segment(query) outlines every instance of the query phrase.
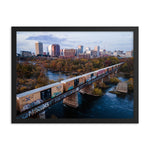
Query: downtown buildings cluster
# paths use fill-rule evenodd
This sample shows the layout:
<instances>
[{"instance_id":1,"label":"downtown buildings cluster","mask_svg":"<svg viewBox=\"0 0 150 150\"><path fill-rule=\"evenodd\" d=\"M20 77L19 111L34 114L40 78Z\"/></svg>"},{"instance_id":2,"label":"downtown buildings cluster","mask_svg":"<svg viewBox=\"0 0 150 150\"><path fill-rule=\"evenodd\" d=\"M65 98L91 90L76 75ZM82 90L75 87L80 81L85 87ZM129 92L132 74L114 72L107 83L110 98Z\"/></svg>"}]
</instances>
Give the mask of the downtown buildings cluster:
<instances>
[{"instance_id":1,"label":"downtown buildings cluster","mask_svg":"<svg viewBox=\"0 0 150 150\"><path fill-rule=\"evenodd\" d=\"M86 47L85 50L83 45L80 45L76 48L72 48L66 49L68 48L62 49L61 49L59 44L53 44L48 46L47 48L47 52L43 52L43 43L41 42L36 42L35 45L35 53L31 53L31 51L21 51L21 54L16 54L19 55L20 55L24 57L37 56L48 56L54 58L86 58L91 59L89 58L105 57L109 56L124 57L133 57L133 49L132 51L128 51L124 52L123 50L116 50L112 52L113 51L107 51L104 49L100 49L100 46L95 46L92 50L90 47Z\"/></svg>"}]
</instances>

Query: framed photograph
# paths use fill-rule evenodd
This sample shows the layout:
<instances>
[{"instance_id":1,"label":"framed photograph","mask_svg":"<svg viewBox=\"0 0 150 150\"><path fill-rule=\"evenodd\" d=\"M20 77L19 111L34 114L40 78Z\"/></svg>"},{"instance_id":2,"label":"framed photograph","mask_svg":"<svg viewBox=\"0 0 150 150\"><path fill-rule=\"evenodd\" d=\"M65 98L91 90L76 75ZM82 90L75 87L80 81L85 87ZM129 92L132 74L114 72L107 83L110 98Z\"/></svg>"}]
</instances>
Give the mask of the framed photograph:
<instances>
[{"instance_id":1,"label":"framed photograph","mask_svg":"<svg viewBox=\"0 0 150 150\"><path fill-rule=\"evenodd\" d=\"M138 123L138 27L11 27L12 53L12 123Z\"/></svg>"}]
</instances>

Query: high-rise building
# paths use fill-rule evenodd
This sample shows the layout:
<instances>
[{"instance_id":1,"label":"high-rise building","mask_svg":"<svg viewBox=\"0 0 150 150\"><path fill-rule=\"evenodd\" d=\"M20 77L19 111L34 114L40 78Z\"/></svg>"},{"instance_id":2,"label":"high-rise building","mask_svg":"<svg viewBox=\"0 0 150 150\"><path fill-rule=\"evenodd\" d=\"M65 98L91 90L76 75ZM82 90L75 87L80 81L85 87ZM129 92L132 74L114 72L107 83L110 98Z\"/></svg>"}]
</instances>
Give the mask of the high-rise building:
<instances>
[{"instance_id":1,"label":"high-rise building","mask_svg":"<svg viewBox=\"0 0 150 150\"><path fill-rule=\"evenodd\" d=\"M130 51L126 51L126 52L125 56L128 57L132 57L132 52Z\"/></svg>"},{"instance_id":2,"label":"high-rise building","mask_svg":"<svg viewBox=\"0 0 150 150\"><path fill-rule=\"evenodd\" d=\"M97 57L101 56L100 55L100 46L95 46L94 50L97 51Z\"/></svg>"},{"instance_id":3,"label":"high-rise building","mask_svg":"<svg viewBox=\"0 0 150 150\"><path fill-rule=\"evenodd\" d=\"M52 44L51 49L51 55L54 57L59 57L60 55L60 46L57 44Z\"/></svg>"},{"instance_id":4,"label":"high-rise building","mask_svg":"<svg viewBox=\"0 0 150 150\"><path fill-rule=\"evenodd\" d=\"M41 54L42 56L43 52L43 43L39 42L36 42L35 45L36 55Z\"/></svg>"},{"instance_id":5,"label":"high-rise building","mask_svg":"<svg viewBox=\"0 0 150 150\"><path fill-rule=\"evenodd\" d=\"M97 50L91 50L91 54L92 58L94 58L98 57L97 52Z\"/></svg>"},{"instance_id":6,"label":"high-rise building","mask_svg":"<svg viewBox=\"0 0 150 150\"><path fill-rule=\"evenodd\" d=\"M64 49L63 51L64 57L68 58L72 58L75 57L76 49Z\"/></svg>"},{"instance_id":7,"label":"high-rise building","mask_svg":"<svg viewBox=\"0 0 150 150\"><path fill-rule=\"evenodd\" d=\"M52 48L51 50L52 45L50 45L48 46L48 50L50 57L52 54Z\"/></svg>"},{"instance_id":8,"label":"high-rise building","mask_svg":"<svg viewBox=\"0 0 150 150\"><path fill-rule=\"evenodd\" d=\"M81 45L79 45L77 50L77 54L78 56L80 52L81 55L83 52L83 46Z\"/></svg>"}]
</instances>

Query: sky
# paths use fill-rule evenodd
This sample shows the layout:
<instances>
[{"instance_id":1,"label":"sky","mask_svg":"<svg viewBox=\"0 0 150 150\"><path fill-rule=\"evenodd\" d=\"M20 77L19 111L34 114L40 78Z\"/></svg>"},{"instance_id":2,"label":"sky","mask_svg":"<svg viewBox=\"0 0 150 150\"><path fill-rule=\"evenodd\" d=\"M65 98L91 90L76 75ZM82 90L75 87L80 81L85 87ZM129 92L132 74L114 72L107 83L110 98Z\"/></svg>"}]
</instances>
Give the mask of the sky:
<instances>
[{"instance_id":1,"label":"sky","mask_svg":"<svg viewBox=\"0 0 150 150\"><path fill-rule=\"evenodd\" d=\"M47 53L47 49L48 45L57 44L59 44L61 49L68 48L77 48L79 44L80 45L84 45L84 51L86 47L91 47L89 48L94 49L95 46L99 45L101 49L106 49L107 51L122 50L125 52L125 51L129 51L133 50L133 32L126 32L128 31L120 32L59 32L39 32L35 31L37 32L17 32L17 53L21 53L19 52L23 50L28 51L30 51L35 53L35 42L38 41L42 42L43 44L43 51Z\"/></svg>"}]
</instances>

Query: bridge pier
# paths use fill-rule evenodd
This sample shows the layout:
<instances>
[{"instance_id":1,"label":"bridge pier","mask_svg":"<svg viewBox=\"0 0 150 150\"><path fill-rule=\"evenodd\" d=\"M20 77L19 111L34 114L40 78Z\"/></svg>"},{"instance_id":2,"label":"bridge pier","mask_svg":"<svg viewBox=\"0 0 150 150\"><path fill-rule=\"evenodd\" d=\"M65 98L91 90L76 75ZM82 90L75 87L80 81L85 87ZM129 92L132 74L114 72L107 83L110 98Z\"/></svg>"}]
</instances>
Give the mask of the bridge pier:
<instances>
[{"instance_id":1,"label":"bridge pier","mask_svg":"<svg viewBox=\"0 0 150 150\"><path fill-rule=\"evenodd\" d=\"M63 99L63 104L67 105L71 107L76 108L79 106L78 101L78 93L77 92Z\"/></svg>"}]
</instances>

